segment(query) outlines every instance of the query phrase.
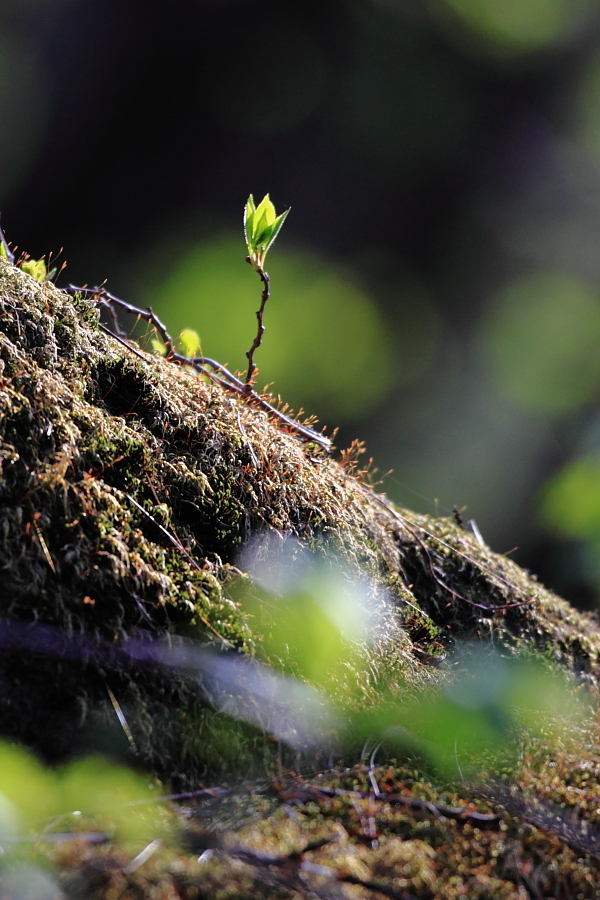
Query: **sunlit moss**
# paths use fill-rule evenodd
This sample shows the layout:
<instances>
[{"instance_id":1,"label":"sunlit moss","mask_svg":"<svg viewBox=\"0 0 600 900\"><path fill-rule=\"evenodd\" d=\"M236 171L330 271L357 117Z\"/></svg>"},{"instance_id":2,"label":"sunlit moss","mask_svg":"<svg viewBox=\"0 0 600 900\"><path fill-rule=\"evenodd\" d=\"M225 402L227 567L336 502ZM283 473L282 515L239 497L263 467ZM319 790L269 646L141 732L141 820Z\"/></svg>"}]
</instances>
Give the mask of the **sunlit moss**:
<instances>
[{"instance_id":1,"label":"sunlit moss","mask_svg":"<svg viewBox=\"0 0 600 900\"><path fill-rule=\"evenodd\" d=\"M543 656L594 683L599 655L598 625L547 591L509 560L482 545L451 521L397 510L331 458L316 458L296 437L281 430L253 407L150 353L144 361L113 344L97 328L94 310L0 260L0 338L5 379L1 391L4 590L12 606L6 615L28 616L35 602L41 615L67 633L105 634L117 649L123 636L151 627L156 634L193 635L249 654L261 643L228 590L232 578L250 575L216 555L232 560L244 533L294 534L303 545L322 549L325 537L343 561L343 573L353 585L369 575L377 588L364 601L375 602L378 589L389 591L380 641L365 646L353 708L364 711L330 736L332 761L347 737L350 769L328 763L328 772L312 781L332 789L325 795L298 775L285 779L285 750L247 722L235 727L223 712L196 704L197 683L147 669L114 671L115 687L141 757L168 777L197 779L200 769L263 777L271 761L275 801L258 792L187 809L178 823L196 849L191 855L167 843L137 869L134 856L148 838L156 845L164 833L160 823L122 833L139 842L133 850L112 839L119 836L120 805L140 810L151 791L132 776L108 772L105 764L78 762L67 774L47 773L31 762L21 768L50 813L76 802L106 829L106 847L69 839L67 847L45 843L40 829L35 852L57 862L65 892L104 899L134 894L166 900L270 895L284 886L271 866L265 891L265 866L256 867L235 857L236 844L287 852L303 848L300 838L323 835L332 841L306 853L306 860L424 897L518 898L519 873L511 869L517 852L524 867L532 864L547 895L594 897L599 874L580 831L579 844L547 830L563 820L540 816L526 789L565 805L571 827L580 811L593 823L598 806L598 739L593 720L583 726L563 699L576 696L575 678L566 680L566 693L527 666L506 679L491 678L491 690L480 690L491 669L490 634L505 656ZM72 753L78 724L56 722L68 700L83 719L112 734L120 728L106 691L107 672L91 664L12 653L4 674L2 724L62 758ZM486 636L484 666L467 674L461 694L448 688L461 662L438 657L441 639ZM503 797L477 792L443 761L480 756L485 775L512 778ZM497 765L506 742L505 721L523 732L518 755L505 753L504 770ZM391 760L394 725L413 735L413 744L394 742L405 753L405 765ZM156 526L175 530L202 564L197 568ZM330 603L327 619L356 637L354 623ZM9 811L21 801L14 769L5 807ZM294 619L295 630L324 629L324 619ZM146 502L155 522L147 522L127 496ZM389 761L378 769L355 763L361 755ZM494 825L483 830L473 818L492 809ZM198 851L214 840L218 852L199 863ZM69 815L55 827L73 828L77 817ZM443 803L460 805L459 812L439 812ZM240 658L219 652L219 662ZM100 802L112 803L105 819Z\"/></svg>"}]
</instances>

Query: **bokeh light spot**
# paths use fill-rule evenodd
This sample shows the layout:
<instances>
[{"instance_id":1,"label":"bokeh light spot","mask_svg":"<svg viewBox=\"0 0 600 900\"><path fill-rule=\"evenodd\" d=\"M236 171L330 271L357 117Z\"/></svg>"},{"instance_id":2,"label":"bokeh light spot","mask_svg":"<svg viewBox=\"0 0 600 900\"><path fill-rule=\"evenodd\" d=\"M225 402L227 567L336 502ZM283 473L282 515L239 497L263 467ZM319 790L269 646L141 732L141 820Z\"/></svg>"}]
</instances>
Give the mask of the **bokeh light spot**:
<instances>
[{"instance_id":1,"label":"bokeh light spot","mask_svg":"<svg viewBox=\"0 0 600 900\"><path fill-rule=\"evenodd\" d=\"M525 51L538 49L567 37L581 26L599 6L594 0L445 0L446 5L474 31L507 51Z\"/></svg>"},{"instance_id":2,"label":"bokeh light spot","mask_svg":"<svg viewBox=\"0 0 600 900\"><path fill-rule=\"evenodd\" d=\"M545 273L522 278L512 283L494 297L484 317L480 340L484 363L499 392L517 405L551 416L558 415L580 407L594 398L600 386L600 300L591 290L576 280L563 275Z\"/></svg>"},{"instance_id":3,"label":"bokeh light spot","mask_svg":"<svg viewBox=\"0 0 600 900\"><path fill-rule=\"evenodd\" d=\"M544 490L541 506L543 518L553 531L571 538L583 538L598 537L600 533L600 456L584 456L571 462L549 481Z\"/></svg>"},{"instance_id":4,"label":"bokeh light spot","mask_svg":"<svg viewBox=\"0 0 600 900\"><path fill-rule=\"evenodd\" d=\"M391 342L375 304L349 271L332 264L315 254L288 250L279 244L267 264L271 280L271 298L267 304L264 321L266 326L263 344L254 356L260 371L257 386L273 383L273 390L295 407L303 406L307 411L336 416L336 420L358 416L383 397L392 384L392 355ZM241 237L226 235L183 251L161 283L155 284L147 300L165 321L173 335L192 327L199 333L204 354L242 372L247 365L245 355L256 333L256 311L260 302L261 284L255 272L244 263L244 248Z\"/></svg>"},{"instance_id":5,"label":"bokeh light spot","mask_svg":"<svg viewBox=\"0 0 600 900\"><path fill-rule=\"evenodd\" d=\"M576 112L575 130L577 136L585 148L597 156L600 156L600 54L595 54L588 65L579 88L579 93L575 104Z\"/></svg>"}]
</instances>

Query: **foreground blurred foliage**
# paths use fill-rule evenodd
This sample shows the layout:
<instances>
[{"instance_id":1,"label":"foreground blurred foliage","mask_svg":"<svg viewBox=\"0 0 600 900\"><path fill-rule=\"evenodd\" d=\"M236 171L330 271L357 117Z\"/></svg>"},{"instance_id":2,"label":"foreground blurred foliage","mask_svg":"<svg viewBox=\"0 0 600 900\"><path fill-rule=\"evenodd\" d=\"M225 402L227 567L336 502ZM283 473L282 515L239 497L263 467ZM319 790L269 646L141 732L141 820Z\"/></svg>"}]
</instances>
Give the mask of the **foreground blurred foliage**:
<instances>
[{"instance_id":1,"label":"foreground blurred foliage","mask_svg":"<svg viewBox=\"0 0 600 900\"><path fill-rule=\"evenodd\" d=\"M100 757L91 757L75 761L56 771L42 767L27 751L10 744L2 743L0 747L0 782L2 839L10 844L34 829L41 830L61 817L74 814L96 819L98 823L105 823L118 840L143 841L156 834L156 818L152 809L144 803L160 799L159 784L150 776L143 776Z\"/></svg>"},{"instance_id":2,"label":"foreground blurred foliage","mask_svg":"<svg viewBox=\"0 0 600 900\"><path fill-rule=\"evenodd\" d=\"M385 642L382 611L387 600L379 594L379 612L372 585L349 582L340 563L326 556L312 555L288 538L275 561L259 542L245 551L245 566L252 555L253 586L241 583L237 595L251 621L259 656L280 670L311 682L337 710L338 719L330 721L337 730L337 746L357 748L362 743L382 741L389 756L417 755L446 776L473 775L484 758L490 766L496 757L501 767L516 764L523 733L547 740L560 739L563 731L582 726L593 714L594 702L552 662L552 652L546 658L521 654L511 658L506 649L480 644L459 644L447 660L440 656L445 678L440 685L416 688L401 682L389 682L375 677L361 647Z\"/></svg>"},{"instance_id":3,"label":"foreground blurred foliage","mask_svg":"<svg viewBox=\"0 0 600 900\"><path fill-rule=\"evenodd\" d=\"M47 852L51 846L101 845L110 841L131 855L141 851L149 841L171 841L173 834L172 824L162 808L160 785L156 780L99 757L80 759L58 769L43 768L25 749L7 743L0 743L0 896L4 899L30 898L49 900L62 896L48 866Z\"/></svg>"},{"instance_id":4,"label":"foreground blurred foliage","mask_svg":"<svg viewBox=\"0 0 600 900\"><path fill-rule=\"evenodd\" d=\"M254 585L245 582L240 593L258 631L258 653L281 670L319 686L323 711L333 703L338 718L322 715L321 732L308 755L296 754L296 772L286 773L279 761L265 783L239 784L244 774L236 771L232 786L164 797L156 781L99 758L80 759L56 770L44 769L24 750L0 744L0 895L7 900L68 900L130 898L203 900L217 898L330 896L353 899L356 884L369 892L408 891L395 897L446 900L463 898L521 900L521 873L536 870L537 897L554 897L559 886L570 896L593 899L597 884L600 841L592 824L576 824L579 809L591 823L597 818L598 727L593 698L544 658L513 658L487 645L466 645L456 650L439 684L416 691L405 685L376 684L361 663L360 642L381 640L376 617L365 615L369 585L349 584L341 567L322 555L314 556L288 540L277 563L262 561L255 545ZM318 775L299 775L325 751L331 756L327 769ZM297 692L296 719L316 712L302 708L303 695ZM294 685L287 674L280 683L291 697ZM214 742L210 728L203 736L208 748ZM248 707L236 716L254 721Z\"/></svg>"},{"instance_id":5,"label":"foreground blurred foliage","mask_svg":"<svg viewBox=\"0 0 600 900\"><path fill-rule=\"evenodd\" d=\"M199 753L234 757L251 735L240 724L259 726L271 733L278 756L264 754L266 783L239 784L245 776L232 761L230 785L165 797L159 782L99 757L81 758L56 769L44 769L28 752L8 744L0 745L0 894L3 900L64 900L130 898L203 900L216 897L306 897L339 885L338 898L355 898L352 885L375 891L392 885L421 900L497 897L518 900L519 867L543 857L536 874L539 897L555 896L556 885L591 900L599 876L600 840L594 829L599 770L596 695L557 667L554 647L542 654L479 643L460 643L427 683L417 686L396 670L392 679L375 670L364 646L386 650L386 611L391 598L367 579L358 581L324 544L313 554L291 538L271 537L246 544L237 563L246 572L231 588L249 622L257 657L272 668L242 665L237 654L206 653L206 647L185 644L185 666L202 659L208 685L217 675L224 684L222 715L209 723L189 722L190 730L198 729ZM574 802L585 805L585 822L574 825ZM285 761L294 761L294 773L285 769Z\"/></svg>"}]
</instances>

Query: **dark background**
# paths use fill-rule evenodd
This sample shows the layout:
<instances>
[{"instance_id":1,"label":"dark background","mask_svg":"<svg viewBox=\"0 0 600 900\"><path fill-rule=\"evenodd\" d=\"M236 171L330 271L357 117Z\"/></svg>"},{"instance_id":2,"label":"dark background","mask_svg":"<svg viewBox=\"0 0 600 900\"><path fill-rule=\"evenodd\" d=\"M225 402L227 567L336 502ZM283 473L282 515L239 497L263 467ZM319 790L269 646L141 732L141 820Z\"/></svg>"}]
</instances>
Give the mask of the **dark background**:
<instances>
[{"instance_id":1,"label":"dark background","mask_svg":"<svg viewBox=\"0 0 600 900\"><path fill-rule=\"evenodd\" d=\"M107 282L112 291L138 305L152 302L175 334L187 325L200 333L204 352L242 370L261 287L244 260L241 213L250 191L258 201L268 191L279 210L294 207L267 263L273 281L264 346L256 354L262 381L339 432L338 447L361 438L383 473L392 468L382 487L397 502L429 513L450 514L453 505L465 508L492 547L513 557L571 600L593 608L600 584L600 9L594 0L268 0L170 0L3 0L0 24L0 207L7 238L36 257L62 248L69 267L58 284Z\"/></svg>"}]
</instances>

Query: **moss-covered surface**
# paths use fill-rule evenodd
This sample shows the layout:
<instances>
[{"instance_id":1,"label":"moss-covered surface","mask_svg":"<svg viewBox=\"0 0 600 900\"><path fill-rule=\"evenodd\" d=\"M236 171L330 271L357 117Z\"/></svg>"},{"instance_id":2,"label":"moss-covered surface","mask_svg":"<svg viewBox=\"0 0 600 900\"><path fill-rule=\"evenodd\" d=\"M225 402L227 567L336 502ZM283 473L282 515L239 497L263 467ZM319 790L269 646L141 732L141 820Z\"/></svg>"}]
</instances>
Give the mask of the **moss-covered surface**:
<instances>
[{"instance_id":1,"label":"moss-covered surface","mask_svg":"<svg viewBox=\"0 0 600 900\"><path fill-rule=\"evenodd\" d=\"M527 755L510 785L442 785L424 775L421 769L394 763L369 771L363 766L334 770L303 780L296 777L227 790L217 796L185 801L184 807L156 810L155 833L161 844L120 844L109 838L100 846L73 839L55 846L40 839L33 860L42 867L53 864L53 877L71 900L111 900L116 897L195 900L256 898L378 898L382 896L411 900L529 900L533 898L597 899L600 886L600 831L598 817L600 757L596 749L555 745L540 767ZM79 819L61 823L77 832L97 828L97 822ZM138 854L144 845L152 854L142 863ZM598 746L599 733L596 727L587 736ZM376 798L371 794L374 780L382 796Z\"/></svg>"},{"instance_id":2,"label":"moss-covered surface","mask_svg":"<svg viewBox=\"0 0 600 900\"><path fill-rule=\"evenodd\" d=\"M396 691L419 690L444 678L443 652L457 637L492 641L509 653L541 653L593 686L599 670L600 629L594 618L580 613L448 519L432 519L394 508L353 473L352 453L329 459L238 397L159 357L135 354L100 331L94 302L68 296L48 283L40 284L0 257L0 617L56 626L68 635L85 634L118 647L142 635L192 637L212 650L253 654L257 639L234 596L240 577L238 548L261 532L295 536L310 548L329 547L343 560L348 580L370 578L371 601L383 611L378 642L364 649L374 681L385 679ZM504 812L503 827L481 829L464 817L434 821L420 810L352 796L329 799L318 794L296 798L293 806L251 795L257 820L218 839L286 855L333 831L339 838L309 853L307 861L358 872L364 881L378 880L419 897L596 897L599 864L555 831L539 832L523 807L516 816ZM4 644L0 661L0 736L21 742L52 763L89 750L127 753L127 743L111 702L111 692L126 715L136 749L134 762L179 785L255 771L273 760L274 740L249 726L232 728L227 717L212 710L193 677L155 669L126 667L48 650L32 653ZM207 862L174 849L158 852L146 875L124 873L121 848L80 846L52 851L61 861L68 896L230 897L275 896L309 890L297 873L282 883L281 868L217 854ZM514 783L557 804L574 806L593 823L600 762L591 739L582 753L560 747L537 752L513 772ZM473 788L453 789L435 779L416 783L414 774L399 766L376 774L399 792L483 810L508 798L478 799ZM367 789L365 772L353 769L314 783ZM339 883L326 896L366 896L366 888ZM368 683L356 695L357 706L370 702ZM586 776L571 792L579 765Z\"/></svg>"}]
</instances>

